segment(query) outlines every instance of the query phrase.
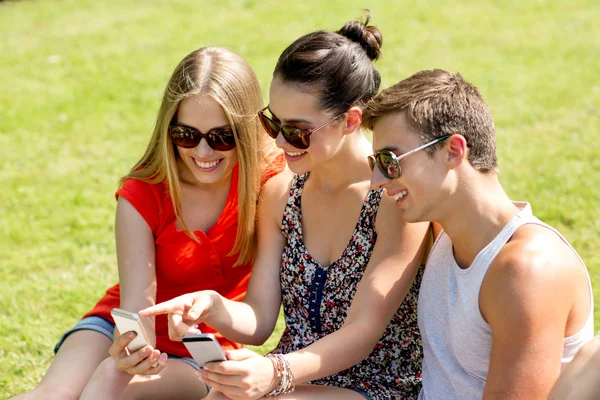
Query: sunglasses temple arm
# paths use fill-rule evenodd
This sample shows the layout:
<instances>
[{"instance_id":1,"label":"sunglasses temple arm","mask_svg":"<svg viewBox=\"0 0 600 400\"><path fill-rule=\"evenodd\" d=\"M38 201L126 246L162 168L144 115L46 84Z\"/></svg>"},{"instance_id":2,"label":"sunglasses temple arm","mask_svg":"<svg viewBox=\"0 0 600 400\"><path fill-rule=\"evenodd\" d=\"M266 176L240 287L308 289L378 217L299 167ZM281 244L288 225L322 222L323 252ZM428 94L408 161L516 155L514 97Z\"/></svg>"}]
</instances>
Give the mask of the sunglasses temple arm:
<instances>
[{"instance_id":1,"label":"sunglasses temple arm","mask_svg":"<svg viewBox=\"0 0 600 400\"><path fill-rule=\"evenodd\" d=\"M435 144L450 137L451 136L447 135L437 139L420 146L400 156L396 157L398 161L409 156L410 155Z\"/></svg>"}]
</instances>

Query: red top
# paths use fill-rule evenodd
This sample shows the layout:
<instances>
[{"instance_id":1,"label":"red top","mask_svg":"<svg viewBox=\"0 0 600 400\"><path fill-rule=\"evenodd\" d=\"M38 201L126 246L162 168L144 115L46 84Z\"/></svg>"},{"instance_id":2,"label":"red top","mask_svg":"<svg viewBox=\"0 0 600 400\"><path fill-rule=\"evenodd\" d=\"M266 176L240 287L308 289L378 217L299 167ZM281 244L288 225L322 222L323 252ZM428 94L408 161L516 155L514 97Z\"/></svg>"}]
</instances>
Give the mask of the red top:
<instances>
[{"instance_id":1,"label":"red top","mask_svg":"<svg viewBox=\"0 0 600 400\"><path fill-rule=\"evenodd\" d=\"M147 222L153 233L155 245L157 291L156 296L156 303L164 302L180 295L201 290L214 290L229 299L238 301L243 299L246 292L251 270L251 264L245 264L234 267L238 254L228 255L234 244L238 225L238 165L234 167L228 198L224 208L216 224L205 233L201 229L194 232L200 242L195 242L184 232L176 229L176 219L171 198L164 183L151 184L135 179L127 179L116 193L116 197L121 196L131 203ZM180 357L190 357L189 353L182 343L171 341L168 335L168 321L166 315L155 316L156 348L163 352ZM93 315L99 316L113 322L110 312L114 307L119 307L120 301L119 283L109 289L104 296L84 318ZM206 325L202 324L198 328L204 333L214 333L224 349L240 348L242 346L225 338ZM283 157L278 157L274 166L264 172L261 181L265 181L282 170L285 162Z\"/></svg>"}]
</instances>

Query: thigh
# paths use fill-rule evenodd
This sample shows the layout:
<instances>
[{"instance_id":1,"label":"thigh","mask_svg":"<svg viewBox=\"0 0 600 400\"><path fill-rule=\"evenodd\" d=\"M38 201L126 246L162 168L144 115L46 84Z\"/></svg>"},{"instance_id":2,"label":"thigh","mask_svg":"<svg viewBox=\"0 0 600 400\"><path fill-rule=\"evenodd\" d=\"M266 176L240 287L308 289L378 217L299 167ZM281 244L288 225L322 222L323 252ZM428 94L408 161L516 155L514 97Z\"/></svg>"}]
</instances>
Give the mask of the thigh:
<instances>
[{"instance_id":1,"label":"thigh","mask_svg":"<svg viewBox=\"0 0 600 400\"><path fill-rule=\"evenodd\" d=\"M98 365L107 357L112 341L104 335L96 331L88 330L78 330L70 334L64 341L54 358L53 362L35 391L40 391L46 395L55 394L61 398L67 399L72 398L78 398Z\"/></svg>"},{"instance_id":2,"label":"thigh","mask_svg":"<svg viewBox=\"0 0 600 400\"><path fill-rule=\"evenodd\" d=\"M365 400L369 399L365 393L365 395L350 389L331 386L301 384L303 385L297 385L295 391L291 393L277 396L277 400L311 400L315 399L322 400L336 400L340 399L349 400Z\"/></svg>"},{"instance_id":3,"label":"thigh","mask_svg":"<svg viewBox=\"0 0 600 400\"><path fill-rule=\"evenodd\" d=\"M123 395L122 399L130 400L137 399L176 399L181 400L190 399L197 400L207 395L207 388L205 384L199 380L195 369L187 363L177 359L169 358L165 367L158 375L148 376L144 376L136 375L128 385Z\"/></svg>"}]
</instances>

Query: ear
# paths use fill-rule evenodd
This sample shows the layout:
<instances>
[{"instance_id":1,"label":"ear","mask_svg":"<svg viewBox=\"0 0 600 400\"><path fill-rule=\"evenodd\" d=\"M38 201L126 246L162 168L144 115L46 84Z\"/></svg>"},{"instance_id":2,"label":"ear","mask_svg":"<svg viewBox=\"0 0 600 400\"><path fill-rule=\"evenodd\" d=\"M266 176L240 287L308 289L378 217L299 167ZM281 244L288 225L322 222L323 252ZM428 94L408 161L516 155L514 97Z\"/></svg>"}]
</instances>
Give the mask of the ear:
<instances>
[{"instance_id":1,"label":"ear","mask_svg":"<svg viewBox=\"0 0 600 400\"><path fill-rule=\"evenodd\" d=\"M344 134L348 134L352 133L357 130L360 126L362 122L362 110L358 107L351 107L345 114L345 121Z\"/></svg>"},{"instance_id":2,"label":"ear","mask_svg":"<svg viewBox=\"0 0 600 400\"><path fill-rule=\"evenodd\" d=\"M447 160L449 169L454 169L461 165L467 158L468 152L467 144L466 139L461 134L455 134L448 138L447 141L448 156Z\"/></svg>"}]
</instances>

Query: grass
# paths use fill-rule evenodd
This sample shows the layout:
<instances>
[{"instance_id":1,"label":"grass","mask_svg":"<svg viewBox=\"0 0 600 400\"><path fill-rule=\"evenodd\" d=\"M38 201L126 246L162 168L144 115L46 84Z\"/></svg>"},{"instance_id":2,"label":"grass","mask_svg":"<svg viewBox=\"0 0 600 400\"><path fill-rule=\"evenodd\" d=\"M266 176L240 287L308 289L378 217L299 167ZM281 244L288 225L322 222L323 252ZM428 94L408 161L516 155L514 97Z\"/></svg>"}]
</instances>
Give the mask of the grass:
<instances>
[{"instance_id":1,"label":"grass","mask_svg":"<svg viewBox=\"0 0 600 400\"><path fill-rule=\"evenodd\" d=\"M71 0L27 0L0 3L0 183L0 285L0 399L34 388L51 362L53 346L62 332L74 324L117 278L114 245L114 193L118 180L141 155L149 136L164 86L177 62L192 49L210 44L231 47L247 59L259 75L265 97L273 67L281 51L299 35L318 29L338 29L346 21L356 18L367 3L384 37L384 57L377 64L386 87L422 68L442 68L460 71L465 78L478 86L492 109L497 127L502 182L512 198L529 200L538 216L562 231L587 263L598 296L600 288L600 220L596 216L600 199L600 148L597 144L600 110L600 84L597 77L600 54L600 5L596 0L552 1L425 1L391 0L371 1L291 2L240 0L213 2L155 0L151 2ZM274 346L276 335L259 351ZM600 323L598 307L594 318Z\"/></svg>"}]
</instances>

